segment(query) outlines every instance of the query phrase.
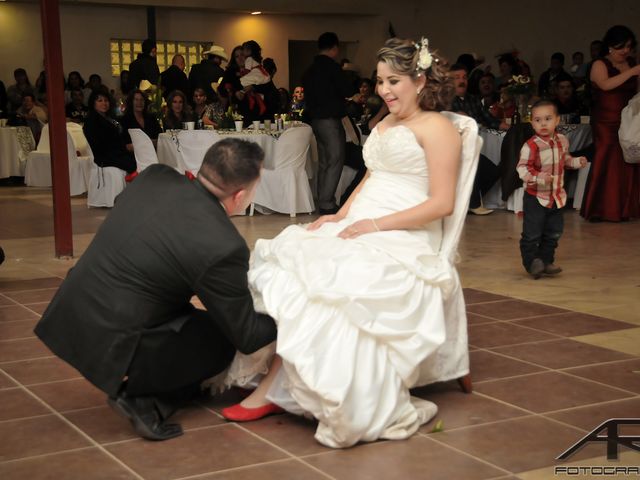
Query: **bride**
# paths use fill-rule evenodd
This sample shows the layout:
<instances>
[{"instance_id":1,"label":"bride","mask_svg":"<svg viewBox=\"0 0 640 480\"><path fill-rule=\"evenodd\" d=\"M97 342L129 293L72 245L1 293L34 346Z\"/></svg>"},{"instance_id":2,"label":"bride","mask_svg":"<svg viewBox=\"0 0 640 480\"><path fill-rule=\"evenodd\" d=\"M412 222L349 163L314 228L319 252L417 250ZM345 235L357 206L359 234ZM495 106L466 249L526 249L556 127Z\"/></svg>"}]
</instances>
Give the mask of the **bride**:
<instances>
[{"instance_id":1,"label":"bride","mask_svg":"<svg viewBox=\"0 0 640 480\"><path fill-rule=\"evenodd\" d=\"M420 364L445 341L443 302L453 277L437 254L442 237L442 219L453 211L462 141L455 127L439 111L447 107L453 90L443 60L430 50L425 38L418 44L408 40L389 39L377 54L377 91L387 104L390 113L372 132L363 149L368 173L337 214L323 216L308 226L291 225L272 240L257 240L249 276L256 309L272 316L278 324L277 355L257 389L241 403L222 410L227 420L250 421L285 409L295 414L310 414L319 421L315 438L329 447L348 447L360 441L407 438L437 413L437 407L430 402L410 397L409 390L416 382ZM226 382L242 383L241 378L264 369L266 360L237 355Z\"/></svg>"}]
</instances>

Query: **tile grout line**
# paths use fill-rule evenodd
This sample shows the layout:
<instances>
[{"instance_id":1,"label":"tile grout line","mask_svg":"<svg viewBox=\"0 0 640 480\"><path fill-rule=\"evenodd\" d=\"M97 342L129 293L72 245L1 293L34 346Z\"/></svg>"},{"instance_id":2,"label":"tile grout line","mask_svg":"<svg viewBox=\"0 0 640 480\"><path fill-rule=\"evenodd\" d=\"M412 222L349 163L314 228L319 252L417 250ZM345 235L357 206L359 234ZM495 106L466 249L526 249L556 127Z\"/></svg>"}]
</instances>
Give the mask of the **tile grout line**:
<instances>
[{"instance_id":1,"label":"tile grout line","mask_svg":"<svg viewBox=\"0 0 640 480\"><path fill-rule=\"evenodd\" d=\"M244 431L266 443L290 456L292 458L297 460L305 465L311 469L332 480L336 480L335 478L325 472L310 464L306 462L301 458L297 456L285 449L262 437L243 426L235 423L236 427ZM330 453L329 451L325 453Z\"/></svg>"},{"instance_id":2,"label":"tile grout line","mask_svg":"<svg viewBox=\"0 0 640 480\"><path fill-rule=\"evenodd\" d=\"M0 465L2 465L10 463L14 463L36 459L40 458L53 456L61 454L86 450L90 450L96 448L90 445L88 446L76 448L60 451L51 452L23 457L0 461Z\"/></svg>"},{"instance_id":3,"label":"tile grout line","mask_svg":"<svg viewBox=\"0 0 640 480\"><path fill-rule=\"evenodd\" d=\"M506 469L474 455L468 452L463 451L456 447L449 445L426 434L422 432L418 431L417 434L425 438L432 440L438 444L445 447L445 448L449 448L469 458L471 458L484 464L501 471L506 473L507 475L515 473ZM503 477L506 475L500 475L499 477ZM494 476L490 478L495 478Z\"/></svg>"},{"instance_id":4,"label":"tile grout line","mask_svg":"<svg viewBox=\"0 0 640 480\"><path fill-rule=\"evenodd\" d=\"M0 362L0 368L1 370L3 365L8 365L27 361L36 360L41 360L53 358L58 358L54 355L48 355L50 356L35 357L31 358L27 358L16 360L12 360L8 361Z\"/></svg>"},{"instance_id":5,"label":"tile grout line","mask_svg":"<svg viewBox=\"0 0 640 480\"><path fill-rule=\"evenodd\" d=\"M106 455L130 473L140 480L144 480L145 479L134 470L106 449L90 436L65 417L59 412L57 411L46 402L23 385L16 381L14 377L4 372L10 379L19 383L19 387L29 395L39 402L59 419L69 426L87 440L95 447L96 447ZM65 453L63 451L55 453Z\"/></svg>"},{"instance_id":6,"label":"tile grout line","mask_svg":"<svg viewBox=\"0 0 640 480\"><path fill-rule=\"evenodd\" d=\"M193 480L207 476L212 474L227 473L245 470L255 467L270 465L286 462L300 460L297 458L288 458L286 459L281 459L277 460L246 465L242 466L213 471L182 477L172 478L172 480ZM334 480L334 477L328 477ZM298 462L301 463L305 462Z\"/></svg>"}]
</instances>

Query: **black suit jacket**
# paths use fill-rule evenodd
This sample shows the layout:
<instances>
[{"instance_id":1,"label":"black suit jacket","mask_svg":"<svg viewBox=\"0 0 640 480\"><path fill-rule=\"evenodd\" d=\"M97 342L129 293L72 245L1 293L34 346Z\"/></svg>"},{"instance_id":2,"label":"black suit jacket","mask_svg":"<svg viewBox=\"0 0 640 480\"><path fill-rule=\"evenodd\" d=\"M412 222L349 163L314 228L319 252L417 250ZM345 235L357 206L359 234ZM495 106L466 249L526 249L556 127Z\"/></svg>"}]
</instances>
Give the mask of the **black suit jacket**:
<instances>
[{"instance_id":1,"label":"black suit jacket","mask_svg":"<svg viewBox=\"0 0 640 480\"><path fill-rule=\"evenodd\" d=\"M173 65L160 74L161 80L161 85L163 89L163 95L165 99L169 96L169 94L175 90L178 90L185 94L190 99L190 93L189 82L186 74L181 69L174 65Z\"/></svg>"},{"instance_id":2,"label":"black suit jacket","mask_svg":"<svg viewBox=\"0 0 640 480\"><path fill-rule=\"evenodd\" d=\"M197 181L190 181L166 165L155 165L146 169L122 194L86 251L66 278L36 327L35 332L52 351L80 371L87 379L109 394L116 393L127 371L141 336L159 330L180 331L194 309L189 302L194 293L203 302L211 319L239 351L249 354L276 339L274 320L254 311L247 279L249 252L247 245L230 220L218 200Z\"/></svg>"}]
</instances>

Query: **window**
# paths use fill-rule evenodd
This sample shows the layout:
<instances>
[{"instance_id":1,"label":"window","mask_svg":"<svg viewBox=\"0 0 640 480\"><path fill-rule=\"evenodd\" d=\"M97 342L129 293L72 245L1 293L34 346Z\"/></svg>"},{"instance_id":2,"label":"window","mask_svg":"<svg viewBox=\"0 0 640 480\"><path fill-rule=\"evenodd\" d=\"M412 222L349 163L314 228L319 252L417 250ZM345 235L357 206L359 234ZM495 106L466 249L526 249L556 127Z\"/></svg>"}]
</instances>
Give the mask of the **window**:
<instances>
[{"instance_id":1,"label":"window","mask_svg":"<svg viewBox=\"0 0 640 480\"><path fill-rule=\"evenodd\" d=\"M200 62L202 55L201 53L209 48L209 44L202 44L194 42L166 41L157 40L157 60L158 66L161 72L170 66L174 55L178 53L183 55L186 64L185 73L189 73L191 66ZM128 70L131 62L136 59L138 55L142 50L142 40L120 39L110 39L110 46L111 70L113 77L119 77L121 70Z\"/></svg>"}]
</instances>

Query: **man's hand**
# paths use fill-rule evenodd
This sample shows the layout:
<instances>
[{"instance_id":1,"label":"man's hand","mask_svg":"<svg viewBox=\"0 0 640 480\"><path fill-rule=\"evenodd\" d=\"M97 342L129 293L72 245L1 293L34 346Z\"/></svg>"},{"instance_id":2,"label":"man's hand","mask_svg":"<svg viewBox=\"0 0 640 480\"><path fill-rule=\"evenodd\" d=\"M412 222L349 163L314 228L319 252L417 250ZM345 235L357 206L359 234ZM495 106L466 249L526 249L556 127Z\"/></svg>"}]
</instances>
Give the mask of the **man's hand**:
<instances>
[{"instance_id":1,"label":"man's hand","mask_svg":"<svg viewBox=\"0 0 640 480\"><path fill-rule=\"evenodd\" d=\"M586 157L583 156L579 158L580 163L580 167L578 168L583 168L587 166L588 161Z\"/></svg>"}]
</instances>

